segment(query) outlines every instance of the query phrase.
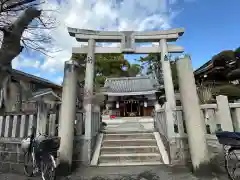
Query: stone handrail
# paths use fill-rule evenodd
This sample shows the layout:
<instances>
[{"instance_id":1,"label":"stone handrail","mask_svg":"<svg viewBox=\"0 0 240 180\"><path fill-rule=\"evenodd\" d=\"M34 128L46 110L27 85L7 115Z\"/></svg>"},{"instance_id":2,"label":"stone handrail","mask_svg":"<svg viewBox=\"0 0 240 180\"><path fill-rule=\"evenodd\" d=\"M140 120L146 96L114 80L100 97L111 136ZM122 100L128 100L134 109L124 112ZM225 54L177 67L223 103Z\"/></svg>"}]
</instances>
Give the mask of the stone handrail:
<instances>
[{"instance_id":1,"label":"stone handrail","mask_svg":"<svg viewBox=\"0 0 240 180\"><path fill-rule=\"evenodd\" d=\"M19 113L17 114L10 114L2 116L0 116L0 139L3 140L7 138L9 139L9 138L13 139L20 140L30 135L31 131L31 127L33 126L37 127L37 113L25 113L23 114ZM58 116L54 113L49 113L48 116L47 121L45 134L53 136L57 135L58 120ZM83 112L77 112L76 115L76 120L80 122L81 121L82 122L84 117ZM84 132L84 131L82 127L81 134L81 136ZM83 128L83 124L84 123L81 123Z\"/></svg>"},{"instance_id":2,"label":"stone handrail","mask_svg":"<svg viewBox=\"0 0 240 180\"><path fill-rule=\"evenodd\" d=\"M219 130L218 128L222 126L222 125L217 114L219 109L218 108L218 104L202 104L200 106L202 114L202 118L204 121L206 125L206 131L208 135L214 135L217 130ZM175 137L187 137L187 134L185 124L185 120L183 114L183 110L182 106L177 106L175 110L176 114L176 119L174 123L175 128L174 126ZM230 111L231 117L230 117L234 127L232 128L236 131L240 131L240 103L228 103L229 111ZM167 125L163 126L163 121L166 121L162 118L159 118L164 116L165 110L163 107L155 112L154 118L155 120L155 126L160 133L165 136L167 136L167 132L163 130L168 127L167 126Z\"/></svg>"}]
</instances>

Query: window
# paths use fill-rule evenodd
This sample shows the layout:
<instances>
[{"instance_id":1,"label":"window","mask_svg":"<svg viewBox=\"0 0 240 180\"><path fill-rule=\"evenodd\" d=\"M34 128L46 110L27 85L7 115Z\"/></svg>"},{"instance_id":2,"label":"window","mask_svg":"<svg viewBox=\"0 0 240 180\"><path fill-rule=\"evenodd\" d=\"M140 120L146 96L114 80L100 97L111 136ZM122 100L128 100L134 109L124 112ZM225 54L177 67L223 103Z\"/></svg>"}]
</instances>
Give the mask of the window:
<instances>
[{"instance_id":1,"label":"window","mask_svg":"<svg viewBox=\"0 0 240 180\"><path fill-rule=\"evenodd\" d=\"M18 94L16 94L16 103L19 103L20 101L20 93Z\"/></svg>"},{"instance_id":2,"label":"window","mask_svg":"<svg viewBox=\"0 0 240 180\"><path fill-rule=\"evenodd\" d=\"M36 87L36 85L32 83L31 84L31 90L34 91L35 91Z\"/></svg>"}]
</instances>

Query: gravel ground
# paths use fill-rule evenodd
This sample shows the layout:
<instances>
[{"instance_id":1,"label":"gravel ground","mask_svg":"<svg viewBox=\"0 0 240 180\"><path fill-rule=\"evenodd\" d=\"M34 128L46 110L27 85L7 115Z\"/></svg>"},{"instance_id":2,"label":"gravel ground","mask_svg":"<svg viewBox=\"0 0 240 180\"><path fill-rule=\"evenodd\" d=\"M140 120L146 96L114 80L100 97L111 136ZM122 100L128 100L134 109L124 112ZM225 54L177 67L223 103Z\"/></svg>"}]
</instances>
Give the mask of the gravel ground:
<instances>
[{"instance_id":1,"label":"gravel ground","mask_svg":"<svg viewBox=\"0 0 240 180\"><path fill-rule=\"evenodd\" d=\"M177 167L157 166L137 166L133 167L81 167L77 170L70 176L66 177L57 178L57 180L229 180L225 175L221 175L213 174L212 176L204 177L197 177L192 174L186 167ZM22 176L15 174L0 174L0 180L40 180L40 177L29 178L24 176Z\"/></svg>"}]
</instances>

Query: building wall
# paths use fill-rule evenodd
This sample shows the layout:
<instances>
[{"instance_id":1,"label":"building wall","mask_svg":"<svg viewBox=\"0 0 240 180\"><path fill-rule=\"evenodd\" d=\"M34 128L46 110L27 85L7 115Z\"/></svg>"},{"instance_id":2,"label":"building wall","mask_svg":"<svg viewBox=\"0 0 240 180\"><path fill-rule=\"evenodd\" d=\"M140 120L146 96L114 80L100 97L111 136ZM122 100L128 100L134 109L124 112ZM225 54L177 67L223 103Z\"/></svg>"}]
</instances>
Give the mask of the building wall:
<instances>
[{"instance_id":1,"label":"building wall","mask_svg":"<svg viewBox=\"0 0 240 180\"><path fill-rule=\"evenodd\" d=\"M37 107L36 102L31 102L27 101L30 96L31 98L31 94L41 89L50 88L39 83L29 81L25 80L21 80L17 81L12 80L9 84L7 92L7 100L5 103L5 111L6 113L24 111L36 111L37 109ZM61 95L61 90L59 89L53 89L56 94ZM22 100L22 104L20 103Z\"/></svg>"}]
</instances>

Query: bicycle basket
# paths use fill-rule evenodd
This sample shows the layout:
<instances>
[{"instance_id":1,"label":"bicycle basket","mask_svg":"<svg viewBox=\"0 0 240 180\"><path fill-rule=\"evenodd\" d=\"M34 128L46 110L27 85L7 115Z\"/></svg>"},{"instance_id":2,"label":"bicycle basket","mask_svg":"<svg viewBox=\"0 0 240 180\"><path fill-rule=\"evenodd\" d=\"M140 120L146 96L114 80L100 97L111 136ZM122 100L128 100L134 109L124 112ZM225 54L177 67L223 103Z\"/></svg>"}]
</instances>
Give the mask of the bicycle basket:
<instances>
[{"instance_id":1,"label":"bicycle basket","mask_svg":"<svg viewBox=\"0 0 240 180\"><path fill-rule=\"evenodd\" d=\"M35 147L37 152L54 152L58 151L58 150L60 146L60 137L49 137L40 142L37 142Z\"/></svg>"},{"instance_id":2,"label":"bicycle basket","mask_svg":"<svg viewBox=\"0 0 240 180\"><path fill-rule=\"evenodd\" d=\"M228 132L224 131L226 132L217 132L216 135L220 144L231 146L240 146L240 133L232 132Z\"/></svg>"}]
</instances>

